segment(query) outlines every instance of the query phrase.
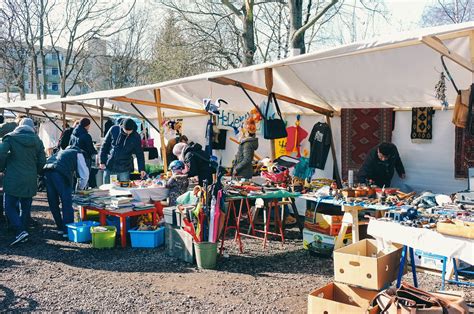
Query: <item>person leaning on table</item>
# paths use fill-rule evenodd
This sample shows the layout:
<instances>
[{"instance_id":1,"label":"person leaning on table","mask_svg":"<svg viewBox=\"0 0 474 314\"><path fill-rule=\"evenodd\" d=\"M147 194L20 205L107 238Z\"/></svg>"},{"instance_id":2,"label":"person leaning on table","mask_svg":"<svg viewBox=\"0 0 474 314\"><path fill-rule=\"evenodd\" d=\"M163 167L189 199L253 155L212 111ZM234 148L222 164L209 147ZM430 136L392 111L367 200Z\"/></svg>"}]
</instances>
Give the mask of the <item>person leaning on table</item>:
<instances>
[{"instance_id":1,"label":"person leaning on table","mask_svg":"<svg viewBox=\"0 0 474 314\"><path fill-rule=\"evenodd\" d=\"M4 170L4 187L5 209L9 222L16 229L16 236L14 240L10 245L14 245L28 240L29 234L26 229L30 218L32 199L37 193L37 180L38 174L42 172L46 158L43 144L38 136L35 132L33 120L25 118L19 122L19 126L12 132L8 133L3 139L0 145L0 169ZM17 211L17 205L19 202L21 209L21 218Z\"/></svg>"},{"instance_id":2,"label":"person leaning on table","mask_svg":"<svg viewBox=\"0 0 474 314\"><path fill-rule=\"evenodd\" d=\"M67 235L67 229L66 225L74 222L74 211L72 205L72 196L75 186L74 181L75 177L79 177L78 188L81 190L85 189L87 185L89 177L89 170L83 152L79 147L73 146L69 146L65 149L58 152L49 158L44 168L46 180L47 196L50 209L57 227L58 233L66 237ZM59 205L61 201L62 209L62 217Z\"/></svg>"},{"instance_id":3,"label":"person leaning on table","mask_svg":"<svg viewBox=\"0 0 474 314\"><path fill-rule=\"evenodd\" d=\"M406 176L404 167L398 152L397 147L393 144L384 142L372 149L368 154L363 164L358 173L358 179L360 183L365 183L370 180L380 187L390 187L392 178L395 170L396 170L400 178L404 179Z\"/></svg>"},{"instance_id":4,"label":"person leaning on table","mask_svg":"<svg viewBox=\"0 0 474 314\"><path fill-rule=\"evenodd\" d=\"M143 150L141 144L141 138L137 131L137 124L131 119L124 119L120 125L116 125L111 127L106 135L104 143L101 148L100 153L100 169L104 170L104 183L106 184L110 183L110 175L117 175L119 181L129 181L130 177L130 173L134 170L133 155L136 155L139 170L142 178L146 175L145 168L145 163Z\"/></svg>"}]
</instances>

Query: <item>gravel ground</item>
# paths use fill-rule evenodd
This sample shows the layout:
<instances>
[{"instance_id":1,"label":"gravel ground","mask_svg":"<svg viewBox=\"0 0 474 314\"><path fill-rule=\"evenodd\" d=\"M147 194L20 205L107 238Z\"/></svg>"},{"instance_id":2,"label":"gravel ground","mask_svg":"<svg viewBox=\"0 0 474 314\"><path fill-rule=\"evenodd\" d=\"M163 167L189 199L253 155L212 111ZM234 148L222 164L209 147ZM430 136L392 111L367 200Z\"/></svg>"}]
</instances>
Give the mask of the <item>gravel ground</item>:
<instances>
[{"instance_id":1,"label":"gravel ground","mask_svg":"<svg viewBox=\"0 0 474 314\"><path fill-rule=\"evenodd\" d=\"M220 259L216 270L200 270L189 264L168 257L164 249L146 250L131 249L95 250L88 244L80 244L64 241L52 232L53 222L43 193L35 199L33 217L40 225L32 229L32 236L29 242L13 248L7 246L14 235L5 231L3 224L0 231L0 311L128 311L168 311L303 312L307 311L307 293L332 281L333 268L332 259L311 256L302 249L302 241L296 228L287 231L288 241L283 245L273 240L265 251L259 241L244 238L245 254L239 254L235 246L229 241L229 257ZM420 288L433 291L440 288L441 279L435 275L419 274ZM474 300L474 289L448 286L452 290L464 290L467 300ZM411 281L409 274L405 279Z\"/></svg>"}]
</instances>

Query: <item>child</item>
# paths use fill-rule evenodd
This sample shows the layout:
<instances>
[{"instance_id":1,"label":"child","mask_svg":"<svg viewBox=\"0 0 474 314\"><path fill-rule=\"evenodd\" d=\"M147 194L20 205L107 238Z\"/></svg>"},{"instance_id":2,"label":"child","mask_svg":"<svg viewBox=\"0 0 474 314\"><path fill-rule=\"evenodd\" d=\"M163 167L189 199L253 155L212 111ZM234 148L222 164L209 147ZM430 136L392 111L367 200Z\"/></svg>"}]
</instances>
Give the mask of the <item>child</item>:
<instances>
[{"instance_id":1,"label":"child","mask_svg":"<svg viewBox=\"0 0 474 314\"><path fill-rule=\"evenodd\" d=\"M172 177L168 181L166 186L169 190L169 206L176 206L176 199L181 195L187 192L189 182L188 181L188 177L186 174L182 174L185 168L183 161L175 160L170 163L169 168L172 172Z\"/></svg>"}]
</instances>

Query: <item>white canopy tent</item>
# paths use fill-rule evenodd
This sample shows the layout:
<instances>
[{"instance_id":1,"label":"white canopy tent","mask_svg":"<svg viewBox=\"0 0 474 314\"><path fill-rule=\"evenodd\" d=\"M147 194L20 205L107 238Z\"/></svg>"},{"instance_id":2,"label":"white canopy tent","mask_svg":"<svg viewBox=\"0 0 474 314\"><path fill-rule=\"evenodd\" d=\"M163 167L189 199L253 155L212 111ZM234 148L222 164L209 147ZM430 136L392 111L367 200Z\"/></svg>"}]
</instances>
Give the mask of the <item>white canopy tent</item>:
<instances>
[{"instance_id":1,"label":"white canopy tent","mask_svg":"<svg viewBox=\"0 0 474 314\"><path fill-rule=\"evenodd\" d=\"M311 53L274 62L239 69L208 73L156 84L93 93L59 99L22 102L21 107L38 107L59 111L64 110L68 112L75 107L69 105L98 99L107 101L103 108L133 114L137 113L130 103L140 105L139 110L147 117L176 117L185 116L190 117L204 115L201 103L204 98L224 98L229 104L220 109L236 112L247 112L254 107L239 87L245 88L258 105L265 98L269 90L275 91L284 115L302 114L306 116L318 113L330 116L342 108L392 108L396 110L430 106L439 107L440 101L436 99L434 87L439 79L442 69L440 58L442 53L449 59L446 63L459 88L465 89L473 82L474 42L474 22L416 30ZM457 94L447 81L447 99L452 106ZM339 142L337 131L333 132L337 147ZM442 124L449 123L446 114ZM96 106L95 112L100 113L100 106ZM453 158L451 149L447 158ZM447 176L449 169L442 173ZM451 125L450 132L455 129Z\"/></svg>"}]
</instances>

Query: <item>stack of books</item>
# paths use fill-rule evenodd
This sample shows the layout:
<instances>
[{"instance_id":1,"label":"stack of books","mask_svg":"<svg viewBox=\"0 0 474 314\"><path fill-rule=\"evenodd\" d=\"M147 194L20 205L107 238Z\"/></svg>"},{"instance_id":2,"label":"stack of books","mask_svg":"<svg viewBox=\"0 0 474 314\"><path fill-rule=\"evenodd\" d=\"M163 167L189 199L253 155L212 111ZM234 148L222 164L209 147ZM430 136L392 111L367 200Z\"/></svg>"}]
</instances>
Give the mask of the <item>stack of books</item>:
<instances>
[{"instance_id":1,"label":"stack of books","mask_svg":"<svg viewBox=\"0 0 474 314\"><path fill-rule=\"evenodd\" d=\"M115 198L111 198L109 207L108 208L109 210L119 212L126 212L133 211L132 198L124 197L119 197Z\"/></svg>"},{"instance_id":2,"label":"stack of books","mask_svg":"<svg viewBox=\"0 0 474 314\"><path fill-rule=\"evenodd\" d=\"M132 204L134 212L135 211L139 211L143 210L152 209L155 207L154 204L151 204L143 202L133 202Z\"/></svg>"}]
</instances>

